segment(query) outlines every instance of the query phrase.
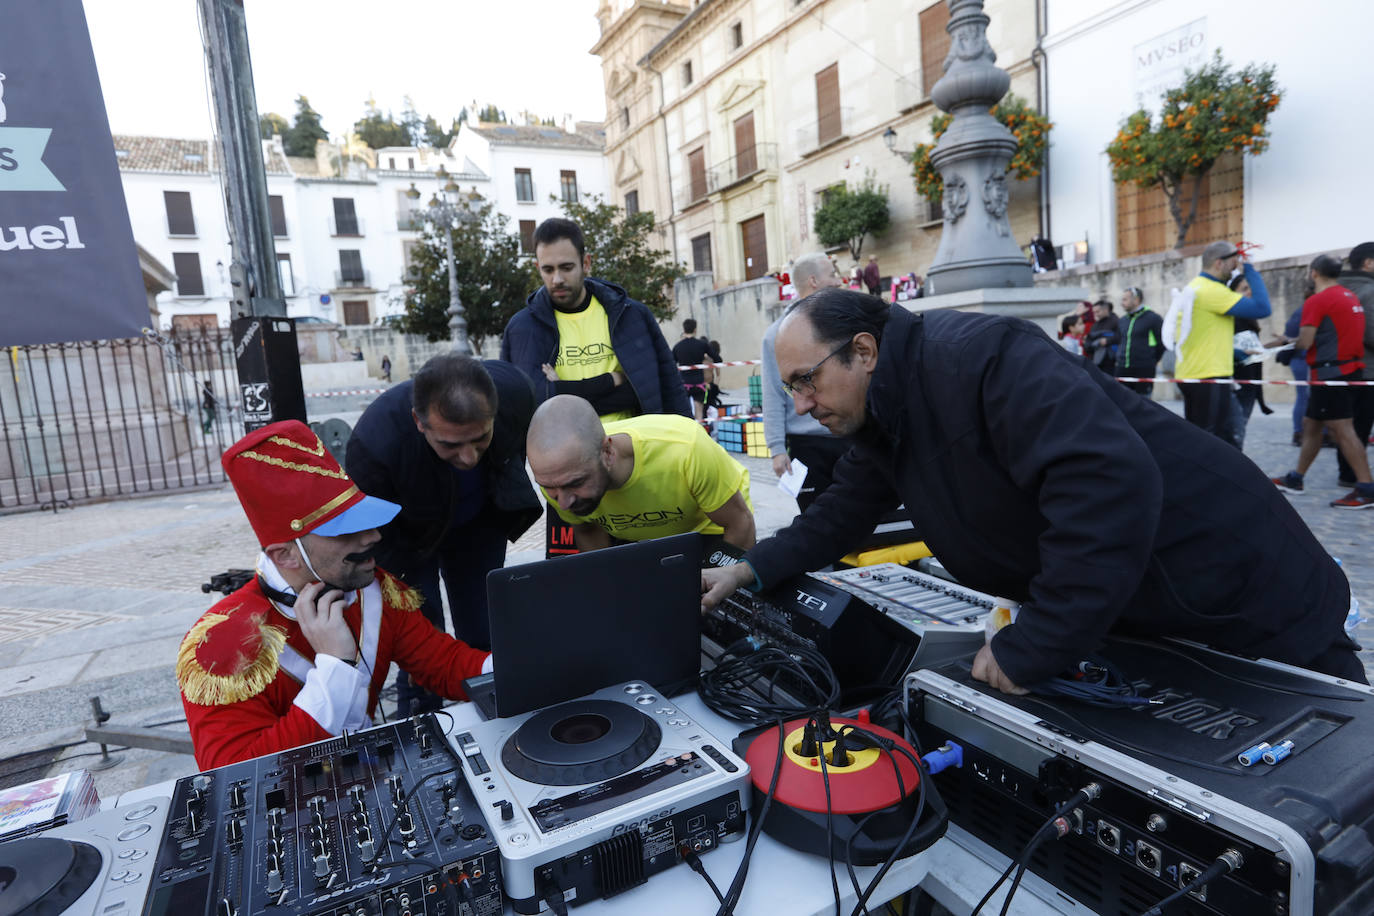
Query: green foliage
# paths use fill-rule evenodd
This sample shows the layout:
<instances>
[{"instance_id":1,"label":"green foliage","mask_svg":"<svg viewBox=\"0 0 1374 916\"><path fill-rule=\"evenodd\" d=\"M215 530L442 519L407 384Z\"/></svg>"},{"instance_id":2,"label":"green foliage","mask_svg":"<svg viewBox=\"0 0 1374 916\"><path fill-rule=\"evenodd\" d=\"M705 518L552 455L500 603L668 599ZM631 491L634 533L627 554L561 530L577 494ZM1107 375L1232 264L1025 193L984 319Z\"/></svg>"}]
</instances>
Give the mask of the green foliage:
<instances>
[{"instance_id":1,"label":"green foliage","mask_svg":"<svg viewBox=\"0 0 1374 916\"><path fill-rule=\"evenodd\" d=\"M661 320L672 318L675 312L672 295L674 281L686 275L686 266L672 261L670 253L650 247L649 236L656 224L653 212L644 210L628 216L621 207L608 203L598 195L586 194L577 203L561 202L565 216L579 224L584 236L587 253L592 256L591 275L614 283L624 288L630 296L642 302Z\"/></svg>"},{"instance_id":2,"label":"green foliage","mask_svg":"<svg viewBox=\"0 0 1374 916\"><path fill-rule=\"evenodd\" d=\"M1202 178L1226 152L1258 154L1268 148L1268 118L1282 98L1271 65L1251 65L1234 72L1217 53L1210 64L1185 73L1183 85L1166 91L1157 121L1143 108L1129 115L1107 149L1116 182L1131 182L1142 188L1160 187L1168 201L1177 231L1175 247L1182 247L1195 217ZM1193 178L1191 201L1187 215L1183 214L1182 197L1186 179Z\"/></svg>"},{"instance_id":3,"label":"green foliage","mask_svg":"<svg viewBox=\"0 0 1374 916\"><path fill-rule=\"evenodd\" d=\"M314 157L317 140L328 140L328 132L322 127L321 116L310 105L306 96L300 94L296 100L297 110L294 122L290 128L283 132L283 144L287 155L305 157Z\"/></svg>"},{"instance_id":4,"label":"green foliage","mask_svg":"<svg viewBox=\"0 0 1374 916\"><path fill-rule=\"evenodd\" d=\"M525 298L534 286L527 259L521 256L519 239L506 230L507 219L488 202L479 198L475 202L458 194L460 204L472 215L470 220L459 224L452 232L457 279L470 339L475 350L485 337L499 335L511 317L524 305ZM449 339L448 312L450 300L444 232L428 224L412 256L412 267L401 326L405 332L425 335L431 341Z\"/></svg>"},{"instance_id":5,"label":"green foliage","mask_svg":"<svg viewBox=\"0 0 1374 916\"><path fill-rule=\"evenodd\" d=\"M384 114L377 106L373 99L368 99L363 117L354 123L353 130L368 147L374 150L386 147L411 145L404 127L393 118L389 112Z\"/></svg>"},{"instance_id":6,"label":"green foliage","mask_svg":"<svg viewBox=\"0 0 1374 916\"><path fill-rule=\"evenodd\" d=\"M500 110L493 104L490 103L479 110L478 118L480 122L495 123L506 123L506 116L504 111Z\"/></svg>"},{"instance_id":7,"label":"green foliage","mask_svg":"<svg viewBox=\"0 0 1374 916\"><path fill-rule=\"evenodd\" d=\"M814 214L813 228L822 244L828 247L847 245L854 261L859 259L866 236L883 234L890 222L886 187L876 186L870 174L856 190L850 190L847 185L838 186L827 193L823 204Z\"/></svg>"},{"instance_id":8,"label":"green foliage","mask_svg":"<svg viewBox=\"0 0 1374 916\"><path fill-rule=\"evenodd\" d=\"M427 116L424 121L423 128L426 143L435 148L444 148L448 146L459 130L460 122L457 118L453 120L449 130L445 131L433 116Z\"/></svg>"},{"instance_id":9,"label":"green foliage","mask_svg":"<svg viewBox=\"0 0 1374 916\"><path fill-rule=\"evenodd\" d=\"M1038 177L1042 166L1049 132L1054 125L1019 97L1008 94L990 113L1013 134L1017 141L1017 149L1008 164L1007 173L1018 180ZM913 176L919 193L930 201L940 200L943 192L943 179L930 161L930 154L953 120L951 115L942 112L933 116L931 123L932 143L918 145L912 155Z\"/></svg>"},{"instance_id":10,"label":"green foliage","mask_svg":"<svg viewBox=\"0 0 1374 916\"><path fill-rule=\"evenodd\" d=\"M259 125L261 139L269 139L274 136L284 136L290 128L289 122L280 114L273 112L268 112L260 117Z\"/></svg>"}]
</instances>

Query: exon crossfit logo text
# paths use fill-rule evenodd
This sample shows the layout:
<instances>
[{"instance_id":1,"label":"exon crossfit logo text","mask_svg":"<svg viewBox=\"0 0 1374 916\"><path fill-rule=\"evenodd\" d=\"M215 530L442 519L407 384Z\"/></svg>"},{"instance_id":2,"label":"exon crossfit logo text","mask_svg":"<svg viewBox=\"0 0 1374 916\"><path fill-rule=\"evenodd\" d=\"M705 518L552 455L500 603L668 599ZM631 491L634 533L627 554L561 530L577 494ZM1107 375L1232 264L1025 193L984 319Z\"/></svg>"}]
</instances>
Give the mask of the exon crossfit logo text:
<instances>
[{"instance_id":1,"label":"exon crossfit logo text","mask_svg":"<svg viewBox=\"0 0 1374 916\"><path fill-rule=\"evenodd\" d=\"M558 364L564 366L578 366L601 363L606 359L614 356L614 351L610 343L596 342L584 346L568 345L563 348L559 358Z\"/></svg>"},{"instance_id":2,"label":"exon crossfit logo text","mask_svg":"<svg viewBox=\"0 0 1374 916\"><path fill-rule=\"evenodd\" d=\"M592 517L588 520L610 530L633 528L650 528L681 521L685 516L685 511L680 508L659 510L649 510L637 513L607 513Z\"/></svg>"}]
</instances>

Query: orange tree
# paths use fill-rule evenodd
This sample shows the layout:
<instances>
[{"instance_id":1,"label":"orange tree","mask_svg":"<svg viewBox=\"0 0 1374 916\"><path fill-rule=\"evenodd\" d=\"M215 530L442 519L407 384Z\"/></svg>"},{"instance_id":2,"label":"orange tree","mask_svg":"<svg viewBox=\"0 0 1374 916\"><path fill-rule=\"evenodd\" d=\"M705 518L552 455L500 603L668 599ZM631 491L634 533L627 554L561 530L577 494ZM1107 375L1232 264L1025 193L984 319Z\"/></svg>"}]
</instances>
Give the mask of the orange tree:
<instances>
[{"instance_id":1,"label":"orange tree","mask_svg":"<svg viewBox=\"0 0 1374 916\"><path fill-rule=\"evenodd\" d=\"M990 113L1013 134L1017 141L1017 150L1008 164L1007 173L1018 179L1036 178L1040 173L1049 132L1053 125L1044 116L1027 105L1025 101L1014 95L1007 95ZM919 193L931 201L939 201L943 188L942 178L929 159L935 144L946 131L953 117L945 112L934 116L931 123L932 143L918 145L912 154L913 176Z\"/></svg>"},{"instance_id":2,"label":"orange tree","mask_svg":"<svg viewBox=\"0 0 1374 916\"><path fill-rule=\"evenodd\" d=\"M1274 80L1274 67L1251 65L1234 73L1217 53L1211 63L1196 71L1186 71L1183 86L1165 91L1157 121L1145 108L1130 114L1107 149L1116 182L1132 182L1142 188L1161 187L1177 230L1176 247L1182 247L1196 216L1202 178L1225 152L1258 154L1268 148L1268 118L1280 102L1280 91ZM1183 211L1184 186L1189 178L1193 179L1186 216Z\"/></svg>"}]
</instances>

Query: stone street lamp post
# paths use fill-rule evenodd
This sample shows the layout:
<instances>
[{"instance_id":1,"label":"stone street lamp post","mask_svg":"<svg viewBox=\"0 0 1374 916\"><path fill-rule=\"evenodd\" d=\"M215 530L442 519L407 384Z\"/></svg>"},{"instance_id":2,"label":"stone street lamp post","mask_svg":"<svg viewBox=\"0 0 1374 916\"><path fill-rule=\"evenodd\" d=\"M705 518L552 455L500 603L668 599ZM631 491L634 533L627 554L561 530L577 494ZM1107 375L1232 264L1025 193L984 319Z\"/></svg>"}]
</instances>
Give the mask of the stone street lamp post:
<instances>
[{"instance_id":1,"label":"stone street lamp post","mask_svg":"<svg viewBox=\"0 0 1374 916\"><path fill-rule=\"evenodd\" d=\"M983 11L983 0L949 0L951 45L944 74L931 89L932 101L954 117L929 158L944 180L942 238L927 277L929 290L936 295L974 289L1031 287L1033 278L1027 259L1012 237L1007 212L1009 193L1005 171L1018 146L1015 137L988 111L1006 94L1010 84L1008 73L995 65L996 55L985 37L989 18Z\"/></svg>"},{"instance_id":2,"label":"stone street lamp post","mask_svg":"<svg viewBox=\"0 0 1374 916\"><path fill-rule=\"evenodd\" d=\"M459 206L449 200L449 195L459 191L458 185L441 165L435 176L438 181L443 182L441 189L432 196L422 218L433 225L442 232L446 253L450 304L448 308L450 335L455 352L471 355L471 348L456 273L456 262L451 232L458 226L471 220L472 215L466 206ZM413 183L406 194L409 199L418 200L422 195Z\"/></svg>"}]
</instances>

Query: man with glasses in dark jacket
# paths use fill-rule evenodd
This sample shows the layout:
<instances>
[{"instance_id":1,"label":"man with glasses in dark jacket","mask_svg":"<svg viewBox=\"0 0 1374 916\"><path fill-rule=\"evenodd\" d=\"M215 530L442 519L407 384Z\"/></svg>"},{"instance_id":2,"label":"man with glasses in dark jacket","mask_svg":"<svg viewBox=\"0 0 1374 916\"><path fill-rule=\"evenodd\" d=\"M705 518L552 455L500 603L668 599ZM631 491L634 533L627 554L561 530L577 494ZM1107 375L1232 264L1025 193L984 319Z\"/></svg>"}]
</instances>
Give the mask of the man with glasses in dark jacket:
<instances>
[{"instance_id":1,"label":"man with glasses in dark jacket","mask_svg":"<svg viewBox=\"0 0 1374 916\"><path fill-rule=\"evenodd\" d=\"M1119 377L1152 378L1165 349L1162 338L1162 318L1143 304L1143 295L1139 287L1129 287L1121 293L1124 315L1120 320L1120 341L1115 374ZM1153 392L1153 382L1122 382L1126 387L1149 398Z\"/></svg>"},{"instance_id":2,"label":"man with glasses in dark jacket","mask_svg":"<svg viewBox=\"0 0 1374 916\"><path fill-rule=\"evenodd\" d=\"M901 503L941 563L963 584L1022 602L1019 616L976 654L972 675L1008 693L1053 676L1084 659L1110 630L1189 638L1242 654L1266 657L1364 682L1363 668L1343 627L1351 596L1346 577L1295 512L1252 462L1237 450L1083 364L1028 321L942 310L916 314L848 290L823 290L795 304L778 332L775 349L780 376L791 390L797 412L808 412L836 435L854 435L856 444L836 466L835 481L792 525L749 549L739 565L703 571L703 606L712 607L738 587L765 588L836 559L871 530L882 513Z\"/></svg>"}]
</instances>

